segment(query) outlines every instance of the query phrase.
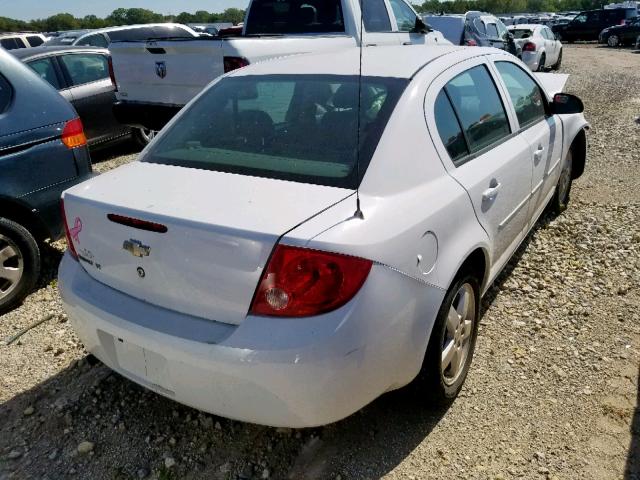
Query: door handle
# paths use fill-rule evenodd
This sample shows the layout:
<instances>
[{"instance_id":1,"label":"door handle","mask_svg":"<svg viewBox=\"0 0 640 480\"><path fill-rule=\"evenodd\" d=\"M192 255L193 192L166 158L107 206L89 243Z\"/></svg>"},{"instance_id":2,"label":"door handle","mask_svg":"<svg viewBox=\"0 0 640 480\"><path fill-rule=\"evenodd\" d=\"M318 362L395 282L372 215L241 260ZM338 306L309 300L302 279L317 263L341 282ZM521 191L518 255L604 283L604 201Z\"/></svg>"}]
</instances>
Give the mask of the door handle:
<instances>
[{"instance_id":1,"label":"door handle","mask_svg":"<svg viewBox=\"0 0 640 480\"><path fill-rule=\"evenodd\" d=\"M493 186L487 189L482 193L482 197L483 201L493 201L496 197L501 187L501 183L498 183Z\"/></svg>"},{"instance_id":2,"label":"door handle","mask_svg":"<svg viewBox=\"0 0 640 480\"><path fill-rule=\"evenodd\" d=\"M542 155L544 151L544 149L542 145L539 145L537 149L534 153L533 157L535 162L538 162L542 157Z\"/></svg>"}]
</instances>

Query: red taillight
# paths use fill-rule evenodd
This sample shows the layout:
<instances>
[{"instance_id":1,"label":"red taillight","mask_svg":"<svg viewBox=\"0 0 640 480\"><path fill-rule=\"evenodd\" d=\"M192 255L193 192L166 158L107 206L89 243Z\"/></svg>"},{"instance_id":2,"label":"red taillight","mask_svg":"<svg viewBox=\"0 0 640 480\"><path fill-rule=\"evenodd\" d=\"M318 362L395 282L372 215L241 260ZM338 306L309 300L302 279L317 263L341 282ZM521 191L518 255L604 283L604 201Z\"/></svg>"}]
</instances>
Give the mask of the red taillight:
<instances>
[{"instance_id":1,"label":"red taillight","mask_svg":"<svg viewBox=\"0 0 640 480\"><path fill-rule=\"evenodd\" d=\"M118 91L117 83L116 82L115 75L112 58L109 55L108 60L108 69L110 78L116 92Z\"/></svg>"},{"instance_id":2,"label":"red taillight","mask_svg":"<svg viewBox=\"0 0 640 480\"><path fill-rule=\"evenodd\" d=\"M465 45L468 46L476 46L478 45L476 41L473 39L469 39L465 41Z\"/></svg>"},{"instance_id":3,"label":"red taillight","mask_svg":"<svg viewBox=\"0 0 640 480\"><path fill-rule=\"evenodd\" d=\"M70 149L75 148L86 145L87 141L86 137L84 133L82 122L79 118L77 118L66 123L63 130L61 138L62 142Z\"/></svg>"},{"instance_id":4,"label":"red taillight","mask_svg":"<svg viewBox=\"0 0 640 480\"><path fill-rule=\"evenodd\" d=\"M69 252L73 258L77 260L78 256L74 245L72 240L70 230L67 221L66 214L64 206L64 201L62 198L60 202L63 223Z\"/></svg>"},{"instance_id":5,"label":"red taillight","mask_svg":"<svg viewBox=\"0 0 640 480\"><path fill-rule=\"evenodd\" d=\"M365 282L372 266L372 261L351 256L283 245L277 245L259 283L249 314L288 317L297 317L317 315L339 308L353 298Z\"/></svg>"},{"instance_id":6,"label":"red taillight","mask_svg":"<svg viewBox=\"0 0 640 480\"><path fill-rule=\"evenodd\" d=\"M523 45L522 50L524 51L531 52L535 52L536 50L536 44L531 42L527 42Z\"/></svg>"},{"instance_id":7,"label":"red taillight","mask_svg":"<svg viewBox=\"0 0 640 480\"><path fill-rule=\"evenodd\" d=\"M224 68L224 72L226 73L236 69L242 68L249 65L249 61L243 57L225 56L223 59Z\"/></svg>"}]
</instances>

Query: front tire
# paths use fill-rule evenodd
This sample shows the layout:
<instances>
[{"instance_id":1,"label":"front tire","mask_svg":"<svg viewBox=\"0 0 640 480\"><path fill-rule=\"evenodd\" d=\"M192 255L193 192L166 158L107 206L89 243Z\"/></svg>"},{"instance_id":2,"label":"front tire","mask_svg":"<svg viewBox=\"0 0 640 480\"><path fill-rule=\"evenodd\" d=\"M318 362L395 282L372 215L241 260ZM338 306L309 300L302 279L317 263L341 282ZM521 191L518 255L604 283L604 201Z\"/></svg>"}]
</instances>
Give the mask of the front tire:
<instances>
[{"instance_id":1,"label":"front tire","mask_svg":"<svg viewBox=\"0 0 640 480\"><path fill-rule=\"evenodd\" d=\"M557 70L561 67L562 61L562 57L563 53L562 48L559 53L557 61L552 67L553 70Z\"/></svg>"},{"instance_id":2,"label":"front tire","mask_svg":"<svg viewBox=\"0 0 640 480\"><path fill-rule=\"evenodd\" d=\"M480 283L476 275L463 271L456 278L446 294L437 316L431 335L419 377L423 387L433 402L440 405L450 403L458 394L466 378L471 363L476 341L479 321L480 293Z\"/></svg>"},{"instance_id":3,"label":"front tire","mask_svg":"<svg viewBox=\"0 0 640 480\"><path fill-rule=\"evenodd\" d=\"M572 151L569 150L562 169L551 204L553 212L558 215L567 209L570 198L570 192L572 184L572 168L573 164L572 159Z\"/></svg>"},{"instance_id":4,"label":"front tire","mask_svg":"<svg viewBox=\"0 0 640 480\"><path fill-rule=\"evenodd\" d=\"M34 287L40 273L41 262L38 244L29 231L19 224L4 218L0 218L0 314L8 311L21 302Z\"/></svg>"},{"instance_id":5,"label":"front tire","mask_svg":"<svg viewBox=\"0 0 640 480\"><path fill-rule=\"evenodd\" d=\"M615 48L620 46L620 40L618 36L616 35L611 35L607 40L607 45L610 47Z\"/></svg>"}]
</instances>

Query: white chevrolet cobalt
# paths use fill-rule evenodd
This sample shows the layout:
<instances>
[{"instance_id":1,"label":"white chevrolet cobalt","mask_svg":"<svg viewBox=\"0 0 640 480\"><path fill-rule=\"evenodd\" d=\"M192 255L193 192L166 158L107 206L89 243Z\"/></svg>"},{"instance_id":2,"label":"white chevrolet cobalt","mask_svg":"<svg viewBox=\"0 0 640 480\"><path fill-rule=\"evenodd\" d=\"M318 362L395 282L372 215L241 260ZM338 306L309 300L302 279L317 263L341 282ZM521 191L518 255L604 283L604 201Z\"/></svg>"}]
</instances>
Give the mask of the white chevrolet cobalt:
<instances>
[{"instance_id":1,"label":"white chevrolet cobalt","mask_svg":"<svg viewBox=\"0 0 640 480\"><path fill-rule=\"evenodd\" d=\"M566 208L572 180L581 175L586 159L585 123L579 98L559 93L567 76L533 76L515 56L490 48L399 46L364 48L360 76L358 48L327 54L289 57L240 69L215 81L181 111L135 161L66 191L62 197L69 247L60 267L59 286L67 313L86 349L121 375L181 403L230 418L272 426L306 427L329 423L347 417L383 393L404 386L418 376L427 396L444 402L457 396L469 369L478 328L480 299L549 203L557 212Z\"/></svg>"}]
</instances>

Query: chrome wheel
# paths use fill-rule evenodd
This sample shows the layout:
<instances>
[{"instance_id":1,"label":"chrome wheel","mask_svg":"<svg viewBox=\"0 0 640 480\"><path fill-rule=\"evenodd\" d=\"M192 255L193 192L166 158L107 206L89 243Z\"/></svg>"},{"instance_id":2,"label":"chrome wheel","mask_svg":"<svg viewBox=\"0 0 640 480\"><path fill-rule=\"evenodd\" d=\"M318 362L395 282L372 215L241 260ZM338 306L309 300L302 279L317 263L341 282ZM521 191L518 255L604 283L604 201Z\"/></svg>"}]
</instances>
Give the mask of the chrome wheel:
<instances>
[{"instance_id":1,"label":"chrome wheel","mask_svg":"<svg viewBox=\"0 0 640 480\"><path fill-rule=\"evenodd\" d=\"M558 185L558 199L561 204L566 204L568 200L568 195L571 183L572 167L572 157L571 152L569 152L566 159L565 164L559 178Z\"/></svg>"},{"instance_id":2,"label":"chrome wheel","mask_svg":"<svg viewBox=\"0 0 640 480\"><path fill-rule=\"evenodd\" d=\"M19 284L24 272L24 260L21 252L18 246L10 239L0 233L0 299L7 297Z\"/></svg>"},{"instance_id":3,"label":"chrome wheel","mask_svg":"<svg viewBox=\"0 0 640 480\"><path fill-rule=\"evenodd\" d=\"M619 44L619 39L616 35L612 35L608 38L607 42L608 46L613 47L617 47Z\"/></svg>"},{"instance_id":4,"label":"chrome wheel","mask_svg":"<svg viewBox=\"0 0 640 480\"><path fill-rule=\"evenodd\" d=\"M463 372L465 364L469 354L474 327L476 307L476 300L473 287L468 283L463 283L454 297L448 313L442 346L441 357L441 372L444 383L449 386L455 383Z\"/></svg>"}]
</instances>

